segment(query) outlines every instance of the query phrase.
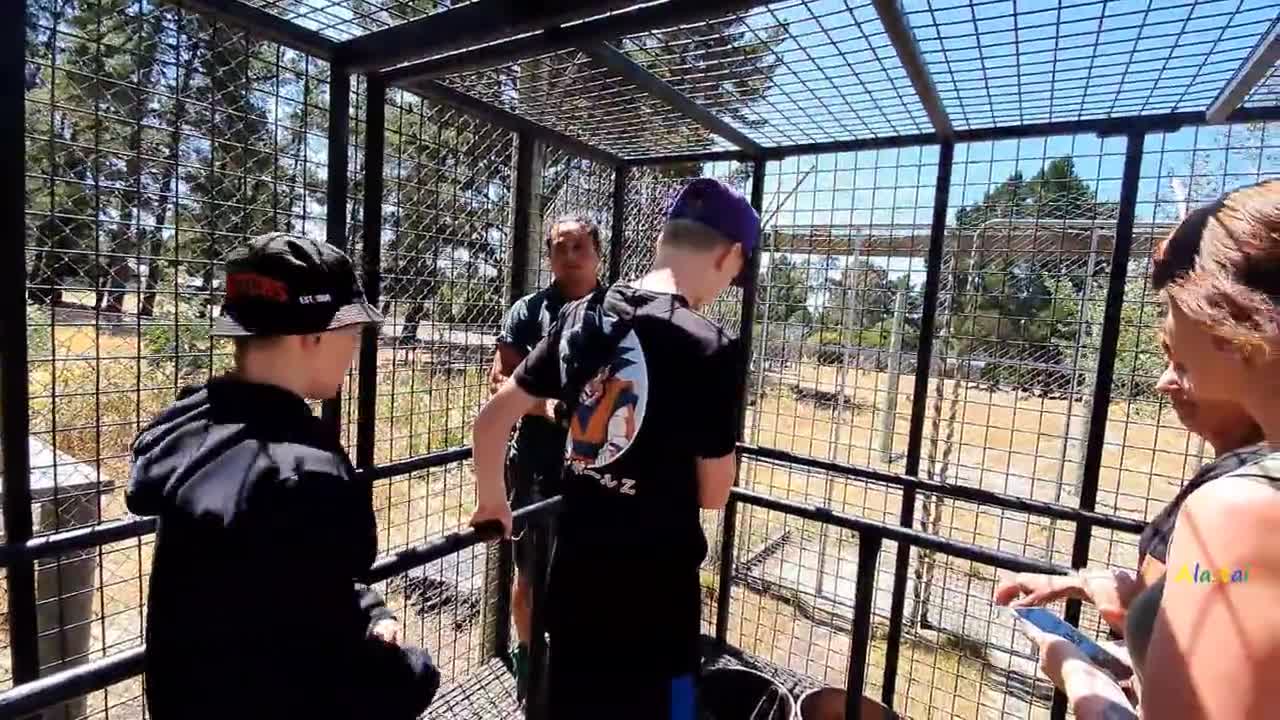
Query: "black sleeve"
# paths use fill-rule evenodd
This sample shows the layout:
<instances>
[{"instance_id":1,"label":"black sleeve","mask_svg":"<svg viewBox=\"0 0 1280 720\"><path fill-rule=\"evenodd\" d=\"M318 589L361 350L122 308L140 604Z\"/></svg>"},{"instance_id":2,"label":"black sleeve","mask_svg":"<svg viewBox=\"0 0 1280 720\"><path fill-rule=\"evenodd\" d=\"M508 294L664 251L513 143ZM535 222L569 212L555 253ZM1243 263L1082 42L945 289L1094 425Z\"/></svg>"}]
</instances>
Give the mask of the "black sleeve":
<instances>
[{"instance_id":1,"label":"black sleeve","mask_svg":"<svg viewBox=\"0 0 1280 720\"><path fill-rule=\"evenodd\" d=\"M556 399L560 397L562 384L560 354L561 325L565 317L563 312L560 319L515 370L512 377L516 384L527 393L535 397L549 399Z\"/></svg>"},{"instance_id":2,"label":"black sleeve","mask_svg":"<svg viewBox=\"0 0 1280 720\"><path fill-rule=\"evenodd\" d=\"M523 355L528 353L536 337L536 331L531 340L530 329L530 317L528 303L528 298L521 298L509 309L503 319L501 329L496 339L497 343L511 346L517 349Z\"/></svg>"},{"instance_id":3,"label":"black sleeve","mask_svg":"<svg viewBox=\"0 0 1280 720\"><path fill-rule=\"evenodd\" d=\"M368 628L372 629L373 625L384 620L396 619L394 614L387 606L381 595L364 583L357 582L353 588L360 608L367 620Z\"/></svg>"},{"instance_id":4,"label":"black sleeve","mask_svg":"<svg viewBox=\"0 0 1280 720\"><path fill-rule=\"evenodd\" d=\"M296 664L278 670L303 685L317 688L315 703L351 703L358 716L366 716L370 708L390 706L415 707L419 714L434 692L438 677L428 659L389 647L368 634L370 620L387 613L381 598L355 580L368 570L376 550L371 499L356 479L321 473L308 473L282 481L270 506L271 517L260 524L271 536L258 542L278 570L263 591L287 598L287 609L273 620L284 638L289 638ZM279 609L282 604L278 598L266 604Z\"/></svg>"},{"instance_id":5,"label":"black sleeve","mask_svg":"<svg viewBox=\"0 0 1280 720\"><path fill-rule=\"evenodd\" d=\"M740 342L735 339L726 341L705 359L702 382L705 393L700 401L703 409L695 443L695 452L698 457L709 459L723 457L733 452L737 443L741 377L746 370Z\"/></svg>"}]
</instances>

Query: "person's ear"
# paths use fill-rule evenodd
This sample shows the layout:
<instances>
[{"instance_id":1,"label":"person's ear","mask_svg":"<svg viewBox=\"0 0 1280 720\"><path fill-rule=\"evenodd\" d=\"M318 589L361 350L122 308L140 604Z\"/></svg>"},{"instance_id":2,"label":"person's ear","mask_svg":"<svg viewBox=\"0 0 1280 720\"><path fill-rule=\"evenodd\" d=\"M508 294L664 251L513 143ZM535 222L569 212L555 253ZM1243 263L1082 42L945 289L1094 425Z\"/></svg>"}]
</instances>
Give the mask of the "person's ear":
<instances>
[{"instance_id":1,"label":"person's ear","mask_svg":"<svg viewBox=\"0 0 1280 720\"><path fill-rule=\"evenodd\" d=\"M716 267L717 271L723 272L730 270L735 277L740 272L743 265L744 259L742 252L742 245L738 243L731 243L727 249L720 254Z\"/></svg>"}]
</instances>

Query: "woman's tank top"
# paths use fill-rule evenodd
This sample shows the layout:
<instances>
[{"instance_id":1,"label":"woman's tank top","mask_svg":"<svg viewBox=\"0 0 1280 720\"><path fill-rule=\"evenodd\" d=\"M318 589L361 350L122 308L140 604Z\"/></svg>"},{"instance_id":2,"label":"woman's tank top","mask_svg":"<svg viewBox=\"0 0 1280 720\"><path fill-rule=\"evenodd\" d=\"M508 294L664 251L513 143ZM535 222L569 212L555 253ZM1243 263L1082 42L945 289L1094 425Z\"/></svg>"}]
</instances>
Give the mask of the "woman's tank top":
<instances>
[{"instance_id":1,"label":"woman's tank top","mask_svg":"<svg viewBox=\"0 0 1280 720\"><path fill-rule=\"evenodd\" d=\"M1147 653L1165 587L1165 577L1162 578L1139 594L1131 603L1128 609L1125 632L1125 640L1135 669L1141 674L1146 664ZM1270 453L1249 464L1220 477L1244 478L1264 483L1280 492L1280 454L1272 445Z\"/></svg>"}]
</instances>

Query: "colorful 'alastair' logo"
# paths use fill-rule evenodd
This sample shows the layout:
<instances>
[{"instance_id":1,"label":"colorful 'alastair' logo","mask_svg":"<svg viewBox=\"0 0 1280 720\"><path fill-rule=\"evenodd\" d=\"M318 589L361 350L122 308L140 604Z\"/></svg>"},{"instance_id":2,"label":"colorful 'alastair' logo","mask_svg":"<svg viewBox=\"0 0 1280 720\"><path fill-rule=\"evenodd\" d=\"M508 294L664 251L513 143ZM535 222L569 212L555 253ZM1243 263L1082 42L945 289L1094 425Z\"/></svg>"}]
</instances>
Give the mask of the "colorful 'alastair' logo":
<instances>
[{"instance_id":1,"label":"colorful 'alastair' logo","mask_svg":"<svg viewBox=\"0 0 1280 720\"><path fill-rule=\"evenodd\" d=\"M1203 567L1197 562L1193 567L1184 564L1174 576L1174 582L1189 582L1199 584L1226 584L1247 582L1249 578L1249 568L1235 568L1237 569Z\"/></svg>"}]
</instances>

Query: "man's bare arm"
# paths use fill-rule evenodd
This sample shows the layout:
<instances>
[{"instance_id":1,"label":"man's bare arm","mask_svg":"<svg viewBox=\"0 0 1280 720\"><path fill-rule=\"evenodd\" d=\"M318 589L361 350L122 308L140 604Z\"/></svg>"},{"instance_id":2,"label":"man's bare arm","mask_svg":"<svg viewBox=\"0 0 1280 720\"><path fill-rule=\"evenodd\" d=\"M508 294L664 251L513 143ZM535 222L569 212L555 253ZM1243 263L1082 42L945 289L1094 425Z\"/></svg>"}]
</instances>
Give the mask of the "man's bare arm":
<instances>
[{"instance_id":1,"label":"man's bare arm","mask_svg":"<svg viewBox=\"0 0 1280 720\"><path fill-rule=\"evenodd\" d=\"M513 346L500 342L497 346L489 374L490 394L496 394L503 384L511 375L523 359L522 354Z\"/></svg>"}]
</instances>

